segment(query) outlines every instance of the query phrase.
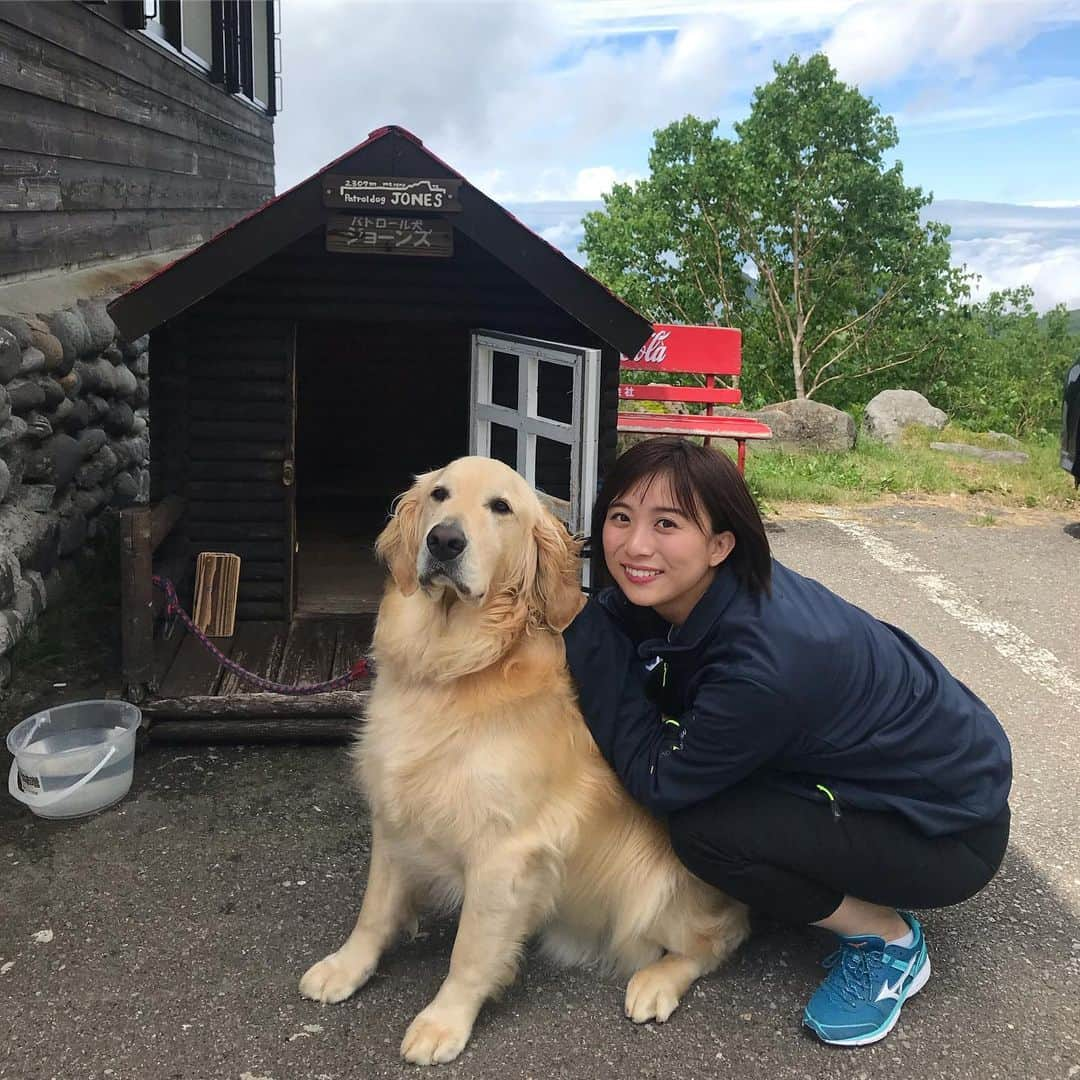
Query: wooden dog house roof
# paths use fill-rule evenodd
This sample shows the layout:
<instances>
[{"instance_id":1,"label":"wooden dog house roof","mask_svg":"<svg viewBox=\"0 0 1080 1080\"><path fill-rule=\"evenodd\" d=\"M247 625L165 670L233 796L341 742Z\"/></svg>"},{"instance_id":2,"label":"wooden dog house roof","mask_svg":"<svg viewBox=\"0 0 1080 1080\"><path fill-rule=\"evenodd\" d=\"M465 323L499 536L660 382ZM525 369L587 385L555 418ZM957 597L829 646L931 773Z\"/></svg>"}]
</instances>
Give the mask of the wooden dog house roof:
<instances>
[{"instance_id":1,"label":"wooden dog house roof","mask_svg":"<svg viewBox=\"0 0 1080 1080\"><path fill-rule=\"evenodd\" d=\"M327 221L323 198L323 177L332 172L372 176L408 176L461 179L459 196L462 211L452 215L453 226L481 246L582 325L623 354L634 355L654 329L648 321L560 251L539 236L423 146L421 140L399 126L386 126L373 131L364 142L114 300L107 309L123 335L131 340L159 326Z\"/></svg>"}]
</instances>

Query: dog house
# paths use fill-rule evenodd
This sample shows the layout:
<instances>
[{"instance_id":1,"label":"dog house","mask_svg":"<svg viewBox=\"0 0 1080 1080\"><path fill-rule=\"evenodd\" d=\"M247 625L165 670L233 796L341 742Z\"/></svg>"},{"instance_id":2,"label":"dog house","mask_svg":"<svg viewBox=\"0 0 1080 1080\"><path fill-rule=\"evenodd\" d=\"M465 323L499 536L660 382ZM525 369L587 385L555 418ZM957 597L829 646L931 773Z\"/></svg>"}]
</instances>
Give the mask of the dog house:
<instances>
[{"instance_id":1,"label":"dog house","mask_svg":"<svg viewBox=\"0 0 1080 1080\"><path fill-rule=\"evenodd\" d=\"M238 663L279 682L319 682L346 669L366 645L383 581L371 549L393 498L418 474L468 452L497 457L521 472L572 530L584 529L599 477L615 455L620 354L634 355L653 331L647 321L401 129L387 126L319 172L114 301L108 310L126 338L151 334L151 506L124 512L124 677L130 692L158 719L334 714L343 707L335 694L299 700L247 689L190 635L162 636L151 574L171 576L190 611L196 554L228 551L241 557L234 635L213 643Z\"/></svg>"}]
</instances>

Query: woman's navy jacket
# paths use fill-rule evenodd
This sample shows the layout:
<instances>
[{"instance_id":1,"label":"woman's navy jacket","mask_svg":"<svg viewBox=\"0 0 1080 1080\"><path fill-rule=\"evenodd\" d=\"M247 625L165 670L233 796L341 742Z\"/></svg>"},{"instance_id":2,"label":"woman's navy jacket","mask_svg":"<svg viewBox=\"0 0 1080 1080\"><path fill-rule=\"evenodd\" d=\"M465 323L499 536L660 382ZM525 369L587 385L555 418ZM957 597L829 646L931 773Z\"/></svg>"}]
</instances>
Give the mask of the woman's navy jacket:
<instances>
[{"instance_id":1,"label":"woman's navy jacket","mask_svg":"<svg viewBox=\"0 0 1080 1080\"><path fill-rule=\"evenodd\" d=\"M635 799L658 814L667 814L709 798L752 774L772 785L823 800L820 784L843 806L900 813L929 836L955 832L994 820L1006 805L1011 783L1011 753L1007 737L990 709L910 637L773 560L771 595L750 593L724 565L685 623L667 639L669 627L652 609L634 606L614 587L591 599L565 633L567 657L587 723L600 749Z\"/></svg>"}]
</instances>

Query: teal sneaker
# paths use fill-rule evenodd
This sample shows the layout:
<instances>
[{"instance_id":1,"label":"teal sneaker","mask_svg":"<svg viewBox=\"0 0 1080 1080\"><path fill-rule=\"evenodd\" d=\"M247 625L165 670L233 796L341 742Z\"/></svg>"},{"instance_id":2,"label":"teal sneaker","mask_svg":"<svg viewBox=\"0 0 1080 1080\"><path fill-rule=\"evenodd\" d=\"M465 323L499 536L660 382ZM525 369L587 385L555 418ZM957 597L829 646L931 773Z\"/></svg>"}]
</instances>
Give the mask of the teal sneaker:
<instances>
[{"instance_id":1,"label":"teal sneaker","mask_svg":"<svg viewBox=\"0 0 1080 1080\"><path fill-rule=\"evenodd\" d=\"M910 948L888 945L878 936L843 937L841 947L823 962L830 972L804 1009L803 1021L823 1042L843 1046L863 1046L884 1038L896 1024L903 1004L927 983L931 968L921 924L911 913L899 912L914 933L914 942Z\"/></svg>"}]
</instances>

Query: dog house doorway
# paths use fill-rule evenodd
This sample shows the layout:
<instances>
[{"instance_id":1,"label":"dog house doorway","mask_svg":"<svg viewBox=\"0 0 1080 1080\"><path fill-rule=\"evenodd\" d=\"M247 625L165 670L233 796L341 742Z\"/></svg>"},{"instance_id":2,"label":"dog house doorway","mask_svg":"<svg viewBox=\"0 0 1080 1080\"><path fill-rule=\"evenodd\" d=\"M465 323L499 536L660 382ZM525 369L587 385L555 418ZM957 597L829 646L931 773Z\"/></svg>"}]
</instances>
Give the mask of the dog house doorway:
<instances>
[{"instance_id":1,"label":"dog house doorway","mask_svg":"<svg viewBox=\"0 0 1080 1080\"><path fill-rule=\"evenodd\" d=\"M296 495L295 614L300 617L328 614L349 616L376 612L386 573L374 558L373 543L386 522L393 498L410 485L414 475L467 453L469 364L467 327L426 323L421 331L412 323L311 322L299 325L297 347L295 462Z\"/></svg>"}]
</instances>

